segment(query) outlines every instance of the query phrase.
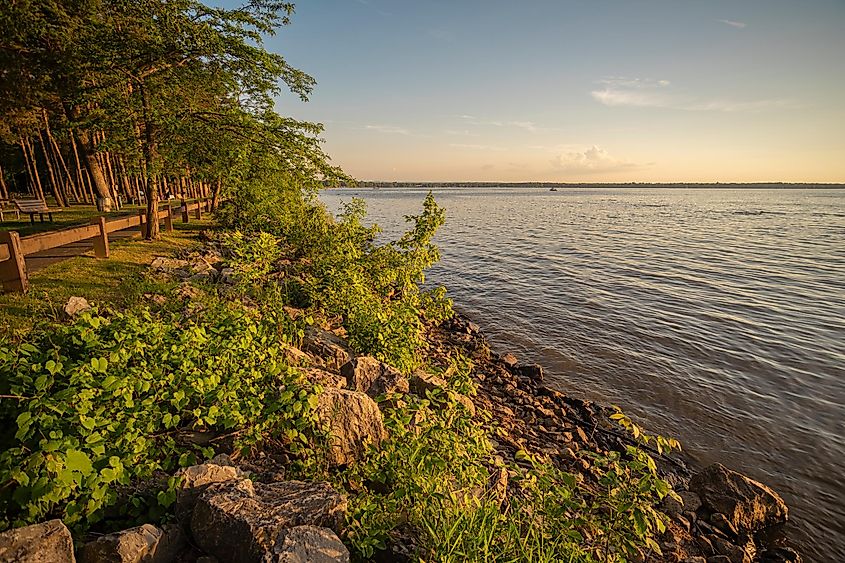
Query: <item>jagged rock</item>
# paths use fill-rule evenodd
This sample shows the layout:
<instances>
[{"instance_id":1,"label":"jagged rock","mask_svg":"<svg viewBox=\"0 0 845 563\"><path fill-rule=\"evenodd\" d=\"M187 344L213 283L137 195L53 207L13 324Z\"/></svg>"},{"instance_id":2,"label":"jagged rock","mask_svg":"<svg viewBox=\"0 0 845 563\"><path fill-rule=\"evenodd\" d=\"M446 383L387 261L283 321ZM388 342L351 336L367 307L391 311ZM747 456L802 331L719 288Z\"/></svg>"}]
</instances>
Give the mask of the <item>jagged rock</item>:
<instances>
[{"instance_id":1,"label":"jagged rock","mask_svg":"<svg viewBox=\"0 0 845 563\"><path fill-rule=\"evenodd\" d=\"M319 420L329 428L331 440L328 456L329 463L333 465L344 465L361 458L370 444L378 445L387 435L383 422L383 418L377 404L364 393L328 387L319 395L316 413Z\"/></svg>"},{"instance_id":2,"label":"jagged rock","mask_svg":"<svg viewBox=\"0 0 845 563\"><path fill-rule=\"evenodd\" d=\"M346 378L350 388L365 393L374 398L387 393L407 393L409 389L409 382L399 371L370 356L359 356L352 359L340 367L340 374Z\"/></svg>"},{"instance_id":3,"label":"jagged rock","mask_svg":"<svg viewBox=\"0 0 845 563\"><path fill-rule=\"evenodd\" d=\"M349 552L334 532L327 528L308 525L304 525L283 530L279 535L276 541L271 554L263 559L262 563L346 563L350 561Z\"/></svg>"},{"instance_id":4,"label":"jagged rock","mask_svg":"<svg viewBox=\"0 0 845 563\"><path fill-rule=\"evenodd\" d=\"M518 363L518 359L513 353L508 353L500 358L503 364L509 368L515 368Z\"/></svg>"},{"instance_id":5,"label":"jagged rock","mask_svg":"<svg viewBox=\"0 0 845 563\"><path fill-rule=\"evenodd\" d=\"M348 345L345 341L329 331L324 330L312 325L307 328L303 340L303 350L320 357L324 359L328 369L339 370L341 366L348 362L351 356Z\"/></svg>"},{"instance_id":6,"label":"jagged rock","mask_svg":"<svg viewBox=\"0 0 845 563\"><path fill-rule=\"evenodd\" d=\"M203 295L203 291L187 282L183 282L178 288L174 290L174 296L182 300L189 300L194 299Z\"/></svg>"},{"instance_id":7,"label":"jagged rock","mask_svg":"<svg viewBox=\"0 0 845 563\"><path fill-rule=\"evenodd\" d=\"M236 280L236 272L234 268L229 267L225 267L220 270L219 274L219 278L222 283L229 284L234 284Z\"/></svg>"},{"instance_id":8,"label":"jagged rock","mask_svg":"<svg viewBox=\"0 0 845 563\"><path fill-rule=\"evenodd\" d=\"M670 516L678 515L687 512L696 512L701 506L701 500L698 495L690 491L677 491L678 496L682 499L680 502L669 496L664 497L660 504L661 511Z\"/></svg>"},{"instance_id":9,"label":"jagged rock","mask_svg":"<svg viewBox=\"0 0 845 563\"><path fill-rule=\"evenodd\" d=\"M788 509L781 497L768 487L745 476L730 470L720 464L713 464L691 478L688 488L700 496L704 507L710 511L724 514L729 522L739 531L754 531L761 528L786 521L788 517Z\"/></svg>"},{"instance_id":10,"label":"jagged rock","mask_svg":"<svg viewBox=\"0 0 845 563\"><path fill-rule=\"evenodd\" d=\"M476 409L472 399L462 394L455 392L450 392L450 397L459 403L466 409L467 409L472 416L475 416L476 412Z\"/></svg>"},{"instance_id":11,"label":"jagged rock","mask_svg":"<svg viewBox=\"0 0 845 563\"><path fill-rule=\"evenodd\" d=\"M179 526L170 526L164 530L149 524L144 525L103 536L92 542L87 543L81 548L78 559L80 563L171 563L186 544L186 539Z\"/></svg>"},{"instance_id":12,"label":"jagged rock","mask_svg":"<svg viewBox=\"0 0 845 563\"><path fill-rule=\"evenodd\" d=\"M328 483L292 481L262 484L246 480L211 485L198 499L191 521L191 532L196 543L203 551L228 563L254 563L268 561L287 561L274 557L284 551L285 539L283 532L289 528L305 525L318 526L338 529L347 505L345 497L336 491Z\"/></svg>"},{"instance_id":13,"label":"jagged rock","mask_svg":"<svg viewBox=\"0 0 845 563\"><path fill-rule=\"evenodd\" d=\"M527 365L522 365L516 368L516 371L521 375L535 381L543 381L544 377L544 371L542 367L538 364L529 364Z\"/></svg>"},{"instance_id":14,"label":"jagged rock","mask_svg":"<svg viewBox=\"0 0 845 563\"><path fill-rule=\"evenodd\" d=\"M738 532L732 523L727 518L724 514L718 513L713 513L710 517L710 522L714 527L723 532L729 537L735 538L738 534Z\"/></svg>"},{"instance_id":15,"label":"jagged rock","mask_svg":"<svg viewBox=\"0 0 845 563\"><path fill-rule=\"evenodd\" d=\"M177 494L177 501L176 512L183 519L188 517L195 506L197 498L212 484L241 480L245 478L245 474L237 467L233 466L227 456L221 465L209 462L184 468L176 474L181 480Z\"/></svg>"},{"instance_id":16,"label":"jagged rock","mask_svg":"<svg viewBox=\"0 0 845 563\"><path fill-rule=\"evenodd\" d=\"M301 366L312 364L314 359L308 354L293 346L286 346L283 352L286 362L290 365Z\"/></svg>"},{"instance_id":17,"label":"jagged rock","mask_svg":"<svg viewBox=\"0 0 845 563\"><path fill-rule=\"evenodd\" d=\"M150 268L157 271L172 272L175 270L186 268L190 266L189 261L172 258L164 257L157 257L150 263Z\"/></svg>"},{"instance_id":18,"label":"jagged rock","mask_svg":"<svg viewBox=\"0 0 845 563\"><path fill-rule=\"evenodd\" d=\"M727 557L730 563L751 563L751 557L740 547L722 538L715 536L711 536L710 539L717 555L721 555Z\"/></svg>"},{"instance_id":19,"label":"jagged rock","mask_svg":"<svg viewBox=\"0 0 845 563\"><path fill-rule=\"evenodd\" d=\"M409 391L419 396L425 397L426 393L439 388L444 389L449 386L446 380L434 374L431 374L421 370L417 370L409 379Z\"/></svg>"},{"instance_id":20,"label":"jagged rock","mask_svg":"<svg viewBox=\"0 0 845 563\"><path fill-rule=\"evenodd\" d=\"M0 561L12 563L75 563L72 536L61 520L56 519L41 523L6 531L0 534Z\"/></svg>"},{"instance_id":21,"label":"jagged rock","mask_svg":"<svg viewBox=\"0 0 845 563\"><path fill-rule=\"evenodd\" d=\"M317 368L304 369L305 376L313 383L317 383L325 387L332 387L341 389L346 387L347 379L339 375Z\"/></svg>"},{"instance_id":22,"label":"jagged rock","mask_svg":"<svg viewBox=\"0 0 845 563\"><path fill-rule=\"evenodd\" d=\"M760 563L802 563L802 559L796 551L787 547L774 547L761 552L759 558Z\"/></svg>"},{"instance_id":23,"label":"jagged rock","mask_svg":"<svg viewBox=\"0 0 845 563\"><path fill-rule=\"evenodd\" d=\"M71 296L68 300L64 307L64 313L70 317L73 317L81 313L90 309L91 307L87 300L83 297L75 296Z\"/></svg>"}]
</instances>

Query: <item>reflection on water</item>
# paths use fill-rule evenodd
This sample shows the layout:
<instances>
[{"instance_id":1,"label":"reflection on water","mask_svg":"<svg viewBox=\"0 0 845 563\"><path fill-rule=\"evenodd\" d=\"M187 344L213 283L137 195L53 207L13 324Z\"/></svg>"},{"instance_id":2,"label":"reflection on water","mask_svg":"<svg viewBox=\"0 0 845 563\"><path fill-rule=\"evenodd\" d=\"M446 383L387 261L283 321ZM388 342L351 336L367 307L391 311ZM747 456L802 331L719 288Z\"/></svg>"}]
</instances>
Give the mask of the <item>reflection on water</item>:
<instances>
[{"instance_id":1,"label":"reflection on water","mask_svg":"<svg viewBox=\"0 0 845 563\"><path fill-rule=\"evenodd\" d=\"M678 436L691 456L703 464L719 460L775 487L791 507L795 536L808 561L845 560L845 302L845 190L754 190L594 189L568 190L455 188L434 190L439 204L447 209L447 223L437 238L444 257L428 278L448 287L459 308L480 322L498 351L514 351L522 358L546 365L550 380L564 391L624 406L653 430ZM394 235L404 227L402 216L419 212L425 190L330 190L321 196L331 210L355 194L367 199L370 218Z\"/></svg>"}]
</instances>

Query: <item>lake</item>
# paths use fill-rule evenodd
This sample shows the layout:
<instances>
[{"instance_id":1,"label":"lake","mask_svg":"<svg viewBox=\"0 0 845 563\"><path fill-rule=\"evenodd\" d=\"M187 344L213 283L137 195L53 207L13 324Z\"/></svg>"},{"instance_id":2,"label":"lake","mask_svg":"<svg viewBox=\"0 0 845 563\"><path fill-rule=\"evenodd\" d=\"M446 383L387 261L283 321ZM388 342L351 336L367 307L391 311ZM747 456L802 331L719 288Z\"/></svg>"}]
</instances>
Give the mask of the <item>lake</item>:
<instances>
[{"instance_id":1,"label":"lake","mask_svg":"<svg viewBox=\"0 0 845 563\"><path fill-rule=\"evenodd\" d=\"M570 394L621 406L651 430L681 439L688 456L701 465L719 461L775 488L790 506L791 536L808 561L845 560L845 260L845 189L702 189L611 188L601 187L553 191L543 188L435 188L436 201L447 210L447 223L437 237L443 260L429 273L429 282L446 285L458 308L481 325L496 351L543 364L551 385ZM329 189L320 196L331 210L356 195L367 200L369 217L393 237L404 228L404 215L419 213L427 189Z\"/></svg>"}]
</instances>

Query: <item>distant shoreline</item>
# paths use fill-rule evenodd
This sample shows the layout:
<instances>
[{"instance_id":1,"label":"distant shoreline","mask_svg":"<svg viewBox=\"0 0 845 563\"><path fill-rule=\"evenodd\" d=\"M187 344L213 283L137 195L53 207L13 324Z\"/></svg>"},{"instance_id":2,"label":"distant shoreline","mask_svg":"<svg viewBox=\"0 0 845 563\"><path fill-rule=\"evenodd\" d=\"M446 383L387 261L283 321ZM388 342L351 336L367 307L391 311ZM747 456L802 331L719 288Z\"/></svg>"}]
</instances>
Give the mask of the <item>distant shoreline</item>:
<instances>
[{"instance_id":1,"label":"distant shoreline","mask_svg":"<svg viewBox=\"0 0 845 563\"><path fill-rule=\"evenodd\" d=\"M698 189L823 189L845 189L845 183L798 183L776 182L748 183L697 183L638 183L634 182L626 183L568 183L546 182L401 182L379 181L360 181L354 187L344 183L340 187L379 188L429 188L452 187L483 188L528 188L532 187L559 188L663 188Z\"/></svg>"}]
</instances>

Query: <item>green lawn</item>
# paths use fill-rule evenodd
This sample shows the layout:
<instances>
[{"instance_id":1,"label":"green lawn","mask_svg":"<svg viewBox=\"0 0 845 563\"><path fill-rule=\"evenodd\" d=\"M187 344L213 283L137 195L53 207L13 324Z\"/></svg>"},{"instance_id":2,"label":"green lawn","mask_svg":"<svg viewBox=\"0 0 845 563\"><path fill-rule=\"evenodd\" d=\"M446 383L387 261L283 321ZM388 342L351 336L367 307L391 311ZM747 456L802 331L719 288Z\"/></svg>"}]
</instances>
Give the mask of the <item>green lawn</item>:
<instances>
[{"instance_id":1,"label":"green lawn","mask_svg":"<svg viewBox=\"0 0 845 563\"><path fill-rule=\"evenodd\" d=\"M0 294L0 336L16 337L26 332L35 324L43 320L52 321L61 319L63 306L71 296L81 296L96 304L121 306L143 297L143 284L139 284L140 276L155 256L168 256L178 250L197 244L196 237L199 231L215 227L211 220L204 219L200 221L192 220L189 224L174 223L175 230L172 234L162 233L162 240L151 242L135 239L116 241L111 244L111 257L106 260L97 260L91 252L53 264L29 276L30 290L27 295L15 294Z\"/></svg>"}]
</instances>

